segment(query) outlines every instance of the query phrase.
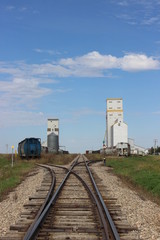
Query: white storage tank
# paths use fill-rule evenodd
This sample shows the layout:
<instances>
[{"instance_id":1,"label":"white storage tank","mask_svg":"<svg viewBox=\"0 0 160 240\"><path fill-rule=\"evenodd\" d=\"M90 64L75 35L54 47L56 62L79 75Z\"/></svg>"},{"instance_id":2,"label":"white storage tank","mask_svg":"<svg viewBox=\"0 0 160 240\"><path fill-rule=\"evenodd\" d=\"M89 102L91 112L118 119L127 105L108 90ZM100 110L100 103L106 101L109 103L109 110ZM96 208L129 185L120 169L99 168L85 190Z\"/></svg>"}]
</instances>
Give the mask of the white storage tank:
<instances>
[{"instance_id":1,"label":"white storage tank","mask_svg":"<svg viewBox=\"0 0 160 240\"><path fill-rule=\"evenodd\" d=\"M47 137L47 142L48 152L54 153L58 153L59 147L59 136L54 133L53 131L52 133L50 133Z\"/></svg>"}]
</instances>

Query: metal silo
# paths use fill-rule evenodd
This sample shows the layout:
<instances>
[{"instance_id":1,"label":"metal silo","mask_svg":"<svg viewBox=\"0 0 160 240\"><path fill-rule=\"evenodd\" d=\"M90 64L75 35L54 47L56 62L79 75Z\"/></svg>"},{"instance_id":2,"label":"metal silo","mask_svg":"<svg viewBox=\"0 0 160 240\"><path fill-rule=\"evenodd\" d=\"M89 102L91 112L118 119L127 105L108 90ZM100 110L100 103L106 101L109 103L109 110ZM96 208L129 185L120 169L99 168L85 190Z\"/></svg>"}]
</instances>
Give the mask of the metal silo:
<instances>
[{"instance_id":1,"label":"metal silo","mask_svg":"<svg viewBox=\"0 0 160 240\"><path fill-rule=\"evenodd\" d=\"M59 137L53 132L51 133L47 136L47 142L48 152L57 153L59 148Z\"/></svg>"}]
</instances>

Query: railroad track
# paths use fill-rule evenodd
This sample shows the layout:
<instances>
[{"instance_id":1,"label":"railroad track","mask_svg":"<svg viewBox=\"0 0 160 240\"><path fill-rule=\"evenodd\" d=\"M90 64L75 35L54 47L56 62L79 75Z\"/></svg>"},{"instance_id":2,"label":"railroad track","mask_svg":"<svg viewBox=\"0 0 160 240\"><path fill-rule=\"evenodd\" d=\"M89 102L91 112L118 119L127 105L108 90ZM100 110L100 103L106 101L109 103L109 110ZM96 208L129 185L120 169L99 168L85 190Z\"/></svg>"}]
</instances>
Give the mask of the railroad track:
<instances>
[{"instance_id":1,"label":"railroad track","mask_svg":"<svg viewBox=\"0 0 160 240\"><path fill-rule=\"evenodd\" d=\"M34 200L34 204L30 204L31 209L34 213L31 218L27 218L16 226L10 228L18 231L13 235L9 234L9 235L0 239L5 240L17 240L21 239L25 240L34 239L40 240L45 239L65 240L76 239L92 240L101 239L112 240L129 239L126 234L129 230L133 230L125 224L120 223L120 219L117 215L117 207L110 204L109 207L112 214L110 215L109 211L106 206L106 199L104 201L100 192L99 191L89 167L90 162L84 156L80 155L72 163L69 169L63 167L52 165L48 166L40 165L46 168L50 171L49 183L42 184L42 193L44 185L45 186L49 187L47 191L45 190L45 194L35 196L32 200ZM116 227L112 219L111 215L113 215L118 227ZM36 205L37 211L33 210ZM112 200L107 199L108 203Z\"/></svg>"}]
</instances>

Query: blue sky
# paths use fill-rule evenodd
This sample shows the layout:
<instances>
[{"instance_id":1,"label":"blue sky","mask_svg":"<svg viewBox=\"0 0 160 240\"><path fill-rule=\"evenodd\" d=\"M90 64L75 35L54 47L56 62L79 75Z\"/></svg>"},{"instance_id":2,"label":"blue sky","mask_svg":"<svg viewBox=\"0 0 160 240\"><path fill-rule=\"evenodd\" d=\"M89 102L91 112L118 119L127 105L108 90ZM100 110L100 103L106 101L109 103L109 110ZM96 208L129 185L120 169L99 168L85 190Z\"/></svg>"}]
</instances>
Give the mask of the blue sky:
<instances>
[{"instance_id":1,"label":"blue sky","mask_svg":"<svg viewBox=\"0 0 160 240\"><path fill-rule=\"evenodd\" d=\"M0 135L0 152L6 152L6 144L8 144L10 152L12 144L17 147L18 142L27 137L40 137L42 141L46 140L47 118L60 118L60 145L64 146L71 152L83 152L87 149L98 149L102 146L106 125L105 115L106 111L106 98L123 98L124 114L124 120L128 125L129 137L135 139L136 144L147 148L153 146L154 139L158 139L160 145L160 33L160 0L49 0L45 1L37 0L20 1L16 0L1 0L0 15Z\"/></svg>"}]
</instances>

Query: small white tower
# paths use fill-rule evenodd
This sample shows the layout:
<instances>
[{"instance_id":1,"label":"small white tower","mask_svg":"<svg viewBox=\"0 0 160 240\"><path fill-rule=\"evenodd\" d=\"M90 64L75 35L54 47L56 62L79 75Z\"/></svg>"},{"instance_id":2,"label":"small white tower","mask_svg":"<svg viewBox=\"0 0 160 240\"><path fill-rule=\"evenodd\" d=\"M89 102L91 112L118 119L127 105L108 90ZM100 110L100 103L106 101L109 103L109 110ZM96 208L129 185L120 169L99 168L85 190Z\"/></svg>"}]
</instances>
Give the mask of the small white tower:
<instances>
[{"instance_id":1,"label":"small white tower","mask_svg":"<svg viewBox=\"0 0 160 240\"><path fill-rule=\"evenodd\" d=\"M59 147L59 119L48 119L47 137L47 142L48 152L54 153L58 153Z\"/></svg>"},{"instance_id":2,"label":"small white tower","mask_svg":"<svg viewBox=\"0 0 160 240\"><path fill-rule=\"evenodd\" d=\"M48 125L47 132L47 136L53 132L54 133L58 136L59 136L59 119L48 119Z\"/></svg>"}]
</instances>

